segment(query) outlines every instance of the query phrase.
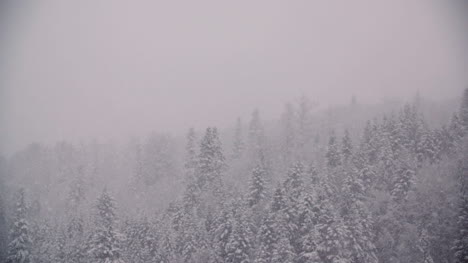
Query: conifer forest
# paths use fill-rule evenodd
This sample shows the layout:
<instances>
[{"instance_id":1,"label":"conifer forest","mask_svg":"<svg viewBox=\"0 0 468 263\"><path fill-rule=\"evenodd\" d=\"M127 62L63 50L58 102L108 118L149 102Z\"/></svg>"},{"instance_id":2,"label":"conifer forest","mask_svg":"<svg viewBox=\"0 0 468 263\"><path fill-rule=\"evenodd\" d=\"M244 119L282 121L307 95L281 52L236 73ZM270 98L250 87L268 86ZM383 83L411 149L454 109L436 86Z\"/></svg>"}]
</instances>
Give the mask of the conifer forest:
<instances>
[{"instance_id":1,"label":"conifer forest","mask_svg":"<svg viewBox=\"0 0 468 263\"><path fill-rule=\"evenodd\" d=\"M459 104L447 118L429 121L425 116L428 109L425 100L418 96L411 101L367 120L357 120L367 106L353 102L342 109L329 109L326 113L312 112L310 102L305 96L295 103L287 103L282 114L276 121L264 122L259 110L254 110L249 121L238 119L231 128L223 130L213 126L202 130L189 129L185 138L176 138L166 134L154 134L119 145L94 142L79 144L60 142L53 145L32 144L1 162L2 179L0 226L3 262L223 262L425 262L468 262L468 89L460 96ZM352 125L346 127L344 119L352 119ZM344 120L328 126L323 122Z\"/></svg>"},{"instance_id":2,"label":"conifer forest","mask_svg":"<svg viewBox=\"0 0 468 263\"><path fill-rule=\"evenodd\" d=\"M345 1L291 0L180 1L78 0L0 0L0 263L468 263L468 0L361 0Z\"/></svg>"}]
</instances>

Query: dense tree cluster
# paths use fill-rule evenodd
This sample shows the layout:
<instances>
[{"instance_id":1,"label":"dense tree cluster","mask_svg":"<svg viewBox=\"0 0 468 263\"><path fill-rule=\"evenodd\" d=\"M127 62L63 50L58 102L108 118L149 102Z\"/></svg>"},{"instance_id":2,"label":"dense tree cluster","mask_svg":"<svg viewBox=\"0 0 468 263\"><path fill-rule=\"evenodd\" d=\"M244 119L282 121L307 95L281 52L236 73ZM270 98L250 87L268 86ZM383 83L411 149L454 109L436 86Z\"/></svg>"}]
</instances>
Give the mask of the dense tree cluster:
<instances>
[{"instance_id":1,"label":"dense tree cluster","mask_svg":"<svg viewBox=\"0 0 468 263\"><path fill-rule=\"evenodd\" d=\"M309 102L303 97L297 106L288 103L277 127L261 121L259 110L254 111L245 139L240 118L233 132L232 151L225 155L218 128L209 127L200 135L193 128L188 131L183 158L177 159L176 143L167 135L152 135L144 143L132 142L123 155L111 147L94 144L77 147L63 142L53 149L35 145L2 164L2 173L15 172L8 189L24 185L28 191L18 190L15 207L7 208L5 200L11 200L12 192L0 195L0 232L9 227L10 231L7 248L1 255L9 263L48 262L214 262L244 263L291 262L353 263L430 262L468 262L468 127L468 90L465 90L460 109L444 126L436 127L430 126L417 103L404 105L399 111L384 114L366 122L362 127L326 127L327 131L320 133L318 126L315 132ZM45 187L56 194L69 196L63 201L48 197L40 187ZM164 200L157 200L158 194L165 193ZM126 183L122 185L114 184L118 179Z\"/></svg>"}]
</instances>

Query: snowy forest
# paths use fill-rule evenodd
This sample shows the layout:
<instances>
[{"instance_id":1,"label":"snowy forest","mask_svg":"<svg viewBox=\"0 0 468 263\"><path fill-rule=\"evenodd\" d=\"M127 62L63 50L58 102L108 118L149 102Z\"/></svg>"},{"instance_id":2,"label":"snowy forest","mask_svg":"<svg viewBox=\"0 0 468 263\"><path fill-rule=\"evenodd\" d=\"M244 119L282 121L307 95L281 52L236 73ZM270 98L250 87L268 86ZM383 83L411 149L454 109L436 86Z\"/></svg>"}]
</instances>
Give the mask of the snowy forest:
<instances>
[{"instance_id":1,"label":"snowy forest","mask_svg":"<svg viewBox=\"0 0 468 263\"><path fill-rule=\"evenodd\" d=\"M362 104L355 98L347 105L318 110L309 98L303 96L285 105L282 115L272 120L262 119L261 108L255 109L248 120L234 119L231 127L207 127L203 130L188 129L184 139L170 134L153 133L141 138L130 138L127 143L102 142L95 140L79 143L62 141L52 145L34 143L10 156L0 159L0 262L14 263L67 262L111 262L142 263L146 262L253 263L281 262L362 263L419 262L423 263L468 262L468 88L455 103L432 103L421 94L403 103Z\"/></svg>"}]
</instances>

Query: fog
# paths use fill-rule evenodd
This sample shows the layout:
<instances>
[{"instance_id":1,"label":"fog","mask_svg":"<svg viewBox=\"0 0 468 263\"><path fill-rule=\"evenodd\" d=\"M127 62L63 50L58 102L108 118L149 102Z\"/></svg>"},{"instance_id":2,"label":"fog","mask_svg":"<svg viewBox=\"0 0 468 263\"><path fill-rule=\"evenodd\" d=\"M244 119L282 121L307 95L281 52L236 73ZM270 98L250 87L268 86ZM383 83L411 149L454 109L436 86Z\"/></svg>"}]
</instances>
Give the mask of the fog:
<instances>
[{"instance_id":1,"label":"fog","mask_svg":"<svg viewBox=\"0 0 468 263\"><path fill-rule=\"evenodd\" d=\"M397 262L462 263L468 258L468 16L468 1L458 0L254 1L162 1L90 0L74 1L52 0L0 0L0 263L60 262L75 263L269 263L390 263Z\"/></svg>"},{"instance_id":2,"label":"fog","mask_svg":"<svg viewBox=\"0 0 468 263\"><path fill-rule=\"evenodd\" d=\"M458 95L468 85L465 26L463 1L370 1L192 1L188 2L166 1L47 1L3 1L0 53L0 97L1 153L8 154L34 141L51 142L63 139L118 138L149 133L153 130L181 134L191 127L201 128L210 125L225 127L231 125L238 116L247 117L258 106L266 120L280 114L284 102L306 95L322 107L349 102L353 94L360 102L374 103L386 98L403 98L414 95L417 90L432 99L450 99Z\"/></svg>"}]
</instances>

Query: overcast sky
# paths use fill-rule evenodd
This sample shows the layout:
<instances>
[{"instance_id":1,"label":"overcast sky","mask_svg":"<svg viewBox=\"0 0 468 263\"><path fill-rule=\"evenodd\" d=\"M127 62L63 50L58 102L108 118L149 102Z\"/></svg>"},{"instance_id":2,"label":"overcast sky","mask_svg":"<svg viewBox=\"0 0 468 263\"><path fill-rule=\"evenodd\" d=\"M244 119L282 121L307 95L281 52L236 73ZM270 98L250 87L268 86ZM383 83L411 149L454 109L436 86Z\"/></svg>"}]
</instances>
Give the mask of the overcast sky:
<instances>
[{"instance_id":1,"label":"overcast sky","mask_svg":"<svg viewBox=\"0 0 468 263\"><path fill-rule=\"evenodd\" d=\"M374 102L386 97L408 97L418 90L430 98L449 98L459 94L468 85L467 46L466 35L462 34L468 27L463 17L468 15L467 9L455 0L370 0L342 1L335 0L259 1L165 1L91 0L69 1L58 0L18 1L3 0L0 33L0 153L9 153L33 141L48 142L64 139L113 138L146 133L152 130L181 133L191 126L201 128L207 125L227 126L234 122L237 116L248 117L253 108L258 106L266 118L274 118L283 108L283 103L304 94L324 105L347 103L354 93L359 101Z\"/></svg>"}]
</instances>

